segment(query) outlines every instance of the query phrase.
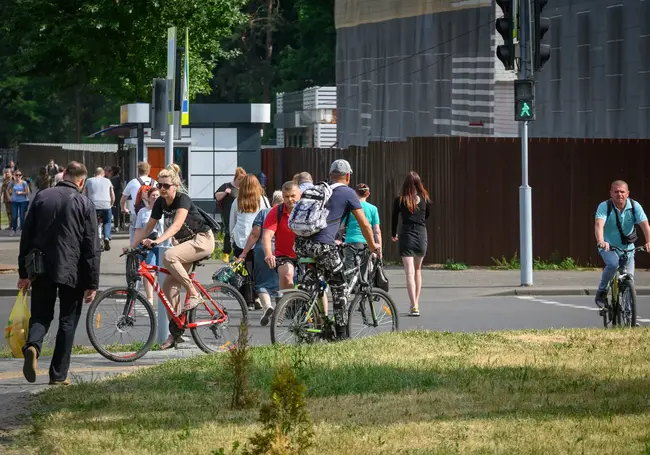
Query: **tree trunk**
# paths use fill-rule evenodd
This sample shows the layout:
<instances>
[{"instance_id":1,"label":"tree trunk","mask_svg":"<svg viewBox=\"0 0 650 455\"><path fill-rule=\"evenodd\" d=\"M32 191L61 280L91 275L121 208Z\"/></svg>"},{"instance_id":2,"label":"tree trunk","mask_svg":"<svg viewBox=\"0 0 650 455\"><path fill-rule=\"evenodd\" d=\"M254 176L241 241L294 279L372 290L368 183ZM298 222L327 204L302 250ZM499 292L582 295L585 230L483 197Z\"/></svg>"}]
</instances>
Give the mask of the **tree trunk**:
<instances>
[{"instance_id":1,"label":"tree trunk","mask_svg":"<svg viewBox=\"0 0 650 455\"><path fill-rule=\"evenodd\" d=\"M264 103L270 103L271 97L270 91L271 89L273 71L272 70L273 39L273 30L274 0L267 0L267 10L266 33L266 48L265 63L266 67L263 91L263 99Z\"/></svg>"}]
</instances>

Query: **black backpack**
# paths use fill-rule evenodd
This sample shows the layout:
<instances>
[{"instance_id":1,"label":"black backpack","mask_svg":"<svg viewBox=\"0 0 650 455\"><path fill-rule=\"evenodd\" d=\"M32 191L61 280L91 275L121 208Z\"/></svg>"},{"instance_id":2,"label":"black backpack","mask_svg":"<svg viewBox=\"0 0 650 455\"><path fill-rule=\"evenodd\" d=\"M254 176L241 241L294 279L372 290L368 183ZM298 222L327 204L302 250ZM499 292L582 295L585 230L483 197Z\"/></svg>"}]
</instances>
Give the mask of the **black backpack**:
<instances>
[{"instance_id":1,"label":"black backpack","mask_svg":"<svg viewBox=\"0 0 650 455\"><path fill-rule=\"evenodd\" d=\"M204 210L197 206L196 207L198 211L202 216L207 225L210 227L214 234L218 234L221 230L221 228L218 222L213 218Z\"/></svg>"}]
</instances>

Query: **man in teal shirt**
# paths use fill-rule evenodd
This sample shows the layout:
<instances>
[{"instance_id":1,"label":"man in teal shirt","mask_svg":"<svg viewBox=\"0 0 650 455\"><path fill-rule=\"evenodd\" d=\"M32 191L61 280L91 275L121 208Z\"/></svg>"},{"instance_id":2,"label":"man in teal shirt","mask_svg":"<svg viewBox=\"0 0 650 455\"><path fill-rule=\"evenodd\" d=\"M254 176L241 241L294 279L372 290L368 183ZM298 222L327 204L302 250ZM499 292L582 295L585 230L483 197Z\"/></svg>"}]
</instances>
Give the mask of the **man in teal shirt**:
<instances>
[{"instance_id":1,"label":"man in teal shirt","mask_svg":"<svg viewBox=\"0 0 650 455\"><path fill-rule=\"evenodd\" d=\"M637 202L629 199L629 189L627 183L621 180L612 182L610 189L610 200L602 202L598 207L595 218L595 235L600 254L604 261L605 265L595 299L596 304L601 308L607 306L607 293L608 287L618 268L619 256L617 252L610 249L610 245L625 250L634 250L634 243L627 243L627 236L634 232L636 223L640 226L646 240L645 249L650 252L650 225L647 217L641 205ZM634 275L634 256L630 255L627 267L628 273ZM620 220L620 232L616 219Z\"/></svg>"},{"instance_id":2,"label":"man in teal shirt","mask_svg":"<svg viewBox=\"0 0 650 455\"><path fill-rule=\"evenodd\" d=\"M362 209L372 228L376 243L382 245L382 239L380 225L380 221L377 207L367 202L367 200L370 195L370 189L366 184L362 183L356 186L356 190ZM355 217L348 214L342 219L342 226L345 230L345 243L351 244L357 247L362 247L367 244L363 236L359 225ZM346 270L354 266L354 256L350 250L344 250L344 264ZM365 274L365 270L362 272Z\"/></svg>"}]
</instances>

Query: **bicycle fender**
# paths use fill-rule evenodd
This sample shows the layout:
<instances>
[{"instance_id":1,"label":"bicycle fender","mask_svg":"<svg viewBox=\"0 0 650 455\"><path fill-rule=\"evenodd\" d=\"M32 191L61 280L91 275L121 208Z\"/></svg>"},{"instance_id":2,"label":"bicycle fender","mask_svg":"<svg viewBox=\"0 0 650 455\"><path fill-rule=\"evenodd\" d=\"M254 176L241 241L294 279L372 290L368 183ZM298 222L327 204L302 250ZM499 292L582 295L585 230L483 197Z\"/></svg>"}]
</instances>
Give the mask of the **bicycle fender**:
<instances>
[{"instance_id":1,"label":"bicycle fender","mask_svg":"<svg viewBox=\"0 0 650 455\"><path fill-rule=\"evenodd\" d=\"M277 291L277 294L278 298L282 298L285 294L300 292L301 292L308 294L305 291L297 288L293 288L289 289L286 289Z\"/></svg>"}]
</instances>

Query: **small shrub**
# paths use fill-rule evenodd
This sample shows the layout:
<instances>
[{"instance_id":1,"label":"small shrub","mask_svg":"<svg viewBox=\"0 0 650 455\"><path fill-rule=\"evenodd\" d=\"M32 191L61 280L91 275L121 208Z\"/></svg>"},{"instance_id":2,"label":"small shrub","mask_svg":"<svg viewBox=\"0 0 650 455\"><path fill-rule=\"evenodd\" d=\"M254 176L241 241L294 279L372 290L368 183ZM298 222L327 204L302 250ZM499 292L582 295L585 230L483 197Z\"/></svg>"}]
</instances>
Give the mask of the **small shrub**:
<instances>
[{"instance_id":1,"label":"small shrub","mask_svg":"<svg viewBox=\"0 0 650 455\"><path fill-rule=\"evenodd\" d=\"M457 262L453 259L448 259L444 265L443 268L446 270L464 270L468 269L468 267L465 263L459 262Z\"/></svg>"},{"instance_id":2,"label":"small shrub","mask_svg":"<svg viewBox=\"0 0 650 455\"><path fill-rule=\"evenodd\" d=\"M221 259L221 257L223 253L223 235L221 232L215 240L215 246L211 255L211 259L215 260L217 259Z\"/></svg>"},{"instance_id":3,"label":"small shrub","mask_svg":"<svg viewBox=\"0 0 650 455\"><path fill-rule=\"evenodd\" d=\"M242 321L240 325L237 345L230 350L227 357L225 369L228 382L232 388L231 403L231 408L236 409L243 409L252 405L255 400L254 394L249 385L249 377L252 369L253 363L250 351L248 331L248 326Z\"/></svg>"},{"instance_id":4,"label":"small shrub","mask_svg":"<svg viewBox=\"0 0 650 455\"><path fill-rule=\"evenodd\" d=\"M298 378L294 369L288 362L284 361L276 372L271 385L270 396L271 400L260 408L259 419L263 426L262 430L249 438L250 446L244 450L244 455L296 455L304 453L307 448L311 446L314 434L313 425L308 415L305 398L306 388L305 384Z\"/></svg>"},{"instance_id":5,"label":"small shrub","mask_svg":"<svg viewBox=\"0 0 650 455\"><path fill-rule=\"evenodd\" d=\"M533 261L533 270L575 270L579 269L577 262L572 258L569 257L561 259L558 252L554 252L551 256L551 260L543 260L539 257ZM520 260L516 252L510 260L507 260L504 255L499 259L492 258L494 265L490 268L495 269L500 269L511 270L520 269Z\"/></svg>"},{"instance_id":6,"label":"small shrub","mask_svg":"<svg viewBox=\"0 0 650 455\"><path fill-rule=\"evenodd\" d=\"M517 251L510 260L506 259L504 255L500 258L491 258L495 265L490 268L497 269L501 269L512 270L520 268L520 262Z\"/></svg>"}]
</instances>

